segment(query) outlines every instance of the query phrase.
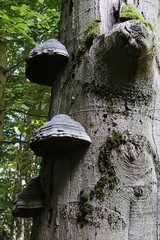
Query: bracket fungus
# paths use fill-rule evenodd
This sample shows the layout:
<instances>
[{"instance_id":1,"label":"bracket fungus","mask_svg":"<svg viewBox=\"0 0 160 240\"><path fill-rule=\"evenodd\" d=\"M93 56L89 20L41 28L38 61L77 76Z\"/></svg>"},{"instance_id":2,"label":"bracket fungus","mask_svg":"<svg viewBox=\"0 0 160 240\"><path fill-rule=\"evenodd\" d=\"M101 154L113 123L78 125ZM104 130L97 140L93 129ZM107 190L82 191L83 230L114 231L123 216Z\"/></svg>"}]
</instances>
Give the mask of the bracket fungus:
<instances>
[{"instance_id":1,"label":"bracket fungus","mask_svg":"<svg viewBox=\"0 0 160 240\"><path fill-rule=\"evenodd\" d=\"M37 130L36 131L33 135L30 141L30 145L31 149L35 152L36 155L45 157L49 157L54 155L55 153L63 151L69 151L73 149L78 148L86 147L91 143L91 139L90 138L85 131L85 130L79 122L73 120L70 116L63 114L59 114L55 116L51 119L51 120L47 122Z\"/></svg>"},{"instance_id":2,"label":"bracket fungus","mask_svg":"<svg viewBox=\"0 0 160 240\"><path fill-rule=\"evenodd\" d=\"M64 67L68 60L69 56L67 51L64 45L61 44L58 40L54 39L50 39L50 40L40 44L31 50L26 59L26 77L32 82L48 86L51 86L54 79L58 72Z\"/></svg>"},{"instance_id":3,"label":"bracket fungus","mask_svg":"<svg viewBox=\"0 0 160 240\"><path fill-rule=\"evenodd\" d=\"M24 218L33 217L39 212L39 210L43 208L42 194L41 191L38 177L31 179L26 186L20 193L13 203L12 211L12 215L15 217L20 217Z\"/></svg>"}]
</instances>

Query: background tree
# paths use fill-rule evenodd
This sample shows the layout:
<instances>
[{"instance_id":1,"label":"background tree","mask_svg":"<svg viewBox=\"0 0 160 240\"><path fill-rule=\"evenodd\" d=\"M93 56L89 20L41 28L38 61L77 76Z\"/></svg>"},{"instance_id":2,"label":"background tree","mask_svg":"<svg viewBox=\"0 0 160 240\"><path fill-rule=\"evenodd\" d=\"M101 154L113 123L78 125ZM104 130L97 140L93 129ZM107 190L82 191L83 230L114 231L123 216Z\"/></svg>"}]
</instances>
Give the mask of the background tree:
<instances>
[{"instance_id":1,"label":"background tree","mask_svg":"<svg viewBox=\"0 0 160 240\"><path fill-rule=\"evenodd\" d=\"M93 142L84 156L82 150L56 154L51 158L44 159L40 174L44 198L44 210L34 218L34 222L31 239L66 239L116 239L134 240L139 239L148 240L159 239L159 148L159 53L159 16L160 4L158 0L151 1L107 1L101 0L89 1L63 0L60 33L60 39L68 49L70 56L70 60L63 76L58 76L53 84L52 97L52 106L49 118L59 113L64 113L79 121L85 128ZM125 2L136 8L119 12L120 5ZM137 17L137 9L142 17Z\"/></svg>"}]
</instances>

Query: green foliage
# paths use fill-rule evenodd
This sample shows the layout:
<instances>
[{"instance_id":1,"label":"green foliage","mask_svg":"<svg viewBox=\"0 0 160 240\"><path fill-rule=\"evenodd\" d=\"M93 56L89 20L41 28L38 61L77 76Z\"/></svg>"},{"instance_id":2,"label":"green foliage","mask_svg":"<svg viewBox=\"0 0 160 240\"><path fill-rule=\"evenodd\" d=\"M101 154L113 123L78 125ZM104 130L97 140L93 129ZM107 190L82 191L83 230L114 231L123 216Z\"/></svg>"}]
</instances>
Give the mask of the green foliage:
<instances>
[{"instance_id":1,"label":"green foliage","mask_svg":"<svg viewBox=\"0 0 160 240\"><path fill-rule=\"evenodd\" d=\"M37 128L46 122L48 117L48 113L50 98L50 88L31 83L25 79L25 59L28 53L33 47L33 46L50 38L57 38L58 33L60 10L60 0L51 1L53 0L22 0L15 1L9 0L0 0L0 41L7 45L8 70L7 77L7 82L3 89L3 101L0 101L0 108L4 109L5 113L4 126L4 130L3 153L1 154L0 165L0 210L1 214L0 219L0 233L5 230L5 235L4 240L6 240L9 234L12 221L11 212L12 203L23 187L23 184L31 178L38 175L40 166L41 159L35 156L29 147L29 141L32 135Z\"/></svg>"},{"instance_id":2,"label":"green foliage","mask_svg":"<svg viewBox=\"0 0 160 240\"><path fill-rule=\"evenodd\" d=\"M27 81L16 76L16 82L12 81L7 82L5 89L5 109L6 113L4 123L4 133L3 154L1 155L0 168L1 173L0 182L0 186L4 187L4 192L0 191L0 208L3 207L2 212L2 217L0 217L0 222L6 221L6 226L8 225L7 232L9 229L11 218L11 204L23 187L22 183L27 181L31 178L38 175L39 172L41 159L35 156L33 152L29 148L29 141L34 131L39 127L46 122L48 113L49 104L50 96L50 92L48 88L32 84Z\"/></svg>"},{"instance_id":3,"label":"green foliage","mask_svg":"<svg viewBox=\"0 0 160 240\"><path fill-rule=\"evenodd\" d=\"M143 18L142 14L140 14L134 6L127 5L123 5L121 10L121 14L120 19L123 19L123 21L134 19L138 20L142 23L147 27L151 29L151 31L154 31L154 28L151 23L150 23Z\"/></svg>"},{"instance_id":4,"label":"green foliage","mask_svg":"<svg viewBox=\"0 0 160 240\"><path fill-rule=\"evenodd\" d=\"M1 41L4 40L10 40L18 42L22 44L22 40L26 40L35 45L37 41L45 40L47 31L47 38L52 37L52 38L56 36L58 32L59 16L60 14L49 0L49 6L47 1L36 1L34 4L27 0L22 3L19 1L11 3L9 0L7 5L7 1L2 0L0 4L2 7L0 11L0 29L1 27L0 37Z\"/></svg>"}]
</instances>

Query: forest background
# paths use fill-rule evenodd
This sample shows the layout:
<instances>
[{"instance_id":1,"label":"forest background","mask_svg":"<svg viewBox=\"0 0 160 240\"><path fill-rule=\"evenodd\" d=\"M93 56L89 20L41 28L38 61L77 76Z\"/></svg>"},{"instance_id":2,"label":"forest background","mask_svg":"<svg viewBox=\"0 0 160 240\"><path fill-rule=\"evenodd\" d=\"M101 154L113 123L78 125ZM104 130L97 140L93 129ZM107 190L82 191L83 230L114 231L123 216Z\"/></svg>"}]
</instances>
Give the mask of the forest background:
<instances>
[{"instance_id":1,"label":"forest background","mask_svg":"<svg viewBox=\"0 0 160 240\"><path fill-rule=\"evenodd\" d=\"M29 52L34 46L51 38L57 38L60 15L60 0L20 0L16 1L10 0L1 0L0 3L0 239L7 240L29 239L31 224L31 219L26 220L13 218L11 212L12 204L17 195L25 185L29 179L38 175L40 166L40 159L33 154L29 147L29 141L34 131L48 119L50 96L50 88L31 83L25 78L25 60Z\"/></svg>"}]
</instances>

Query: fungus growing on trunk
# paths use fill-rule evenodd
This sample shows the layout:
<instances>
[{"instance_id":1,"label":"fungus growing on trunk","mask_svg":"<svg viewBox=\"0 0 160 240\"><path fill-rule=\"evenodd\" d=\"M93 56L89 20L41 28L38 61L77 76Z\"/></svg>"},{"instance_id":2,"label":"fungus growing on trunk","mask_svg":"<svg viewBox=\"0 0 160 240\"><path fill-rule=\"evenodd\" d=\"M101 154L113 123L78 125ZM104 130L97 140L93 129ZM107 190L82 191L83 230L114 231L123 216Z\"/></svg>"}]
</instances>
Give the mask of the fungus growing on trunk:
<instances>
[{"instance_id":1,"label":"fungus growing on trunk","mask_svg":"<svg viewBox=\"0 0 160 240\"><path fill-rule=\"evenodd\" d=\"M40 44L30 51L30 52L27 57L26 62L26 77L32 82L44 85L51 86L52 86L52 81L53 83L55 77L60 70L63 69L68 60L69 56L67 51L64 45L61 44L58 40L54 39L50 39L50 40Z\"/></svg>"},{"instance_id":2,"label":"fungus growing on trunk","mask_svg":"<svg viewBox=\"0 0 160 240\"><path fill-rule=\"evenodd\" d=\"M79 148L87 146L91 143L91 140L80 123L71 119L71 117L64 114L60 114L55 116L49 121L39 128L33 135L30 141L30 145L31 149L35 152L35 154L39 156L48 157L53 155L58 152L65 151L69 151L76 148Z\"/></svg>"},{"instance_id":3,"label":"fungus growing on trunk","mask_svg":"<svg viewBox=\"0 0 160 240\"><path fill-rule=\"evenodd\" d=\"M40 185L38 177L31 179L26 186L20 193L16 199L13 204L12 213L13 216L16 217L20 217L24 218L33 217L43 208L42 194L41 192Z\"/></svg>"}]
</instances>

